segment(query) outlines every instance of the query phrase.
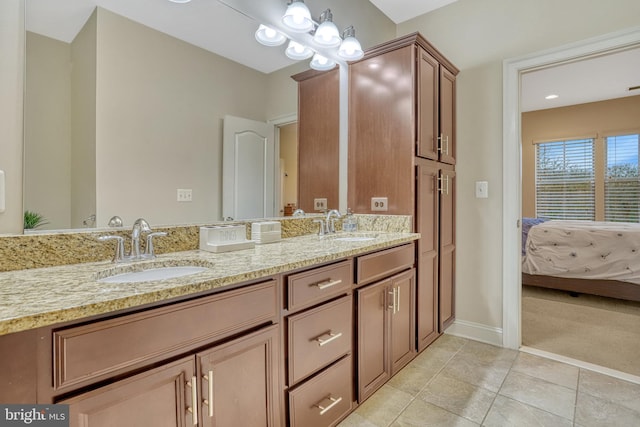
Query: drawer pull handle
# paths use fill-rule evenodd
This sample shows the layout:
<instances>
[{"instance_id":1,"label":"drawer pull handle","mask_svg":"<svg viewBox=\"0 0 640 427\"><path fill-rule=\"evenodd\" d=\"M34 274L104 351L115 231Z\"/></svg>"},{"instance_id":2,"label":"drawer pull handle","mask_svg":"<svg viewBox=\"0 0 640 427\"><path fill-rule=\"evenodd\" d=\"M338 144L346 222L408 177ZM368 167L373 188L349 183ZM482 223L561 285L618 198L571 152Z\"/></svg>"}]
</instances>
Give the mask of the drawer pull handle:
<instances>
[{"instance_id":1,"label":"drawer pull handle","mask_svg":"<svg viewBox=\"0 0 640 427\"><path fill-rule=\"evenodd\" d=\"M342 283L342 279L333 280L329 279L329 280L322 282L317 283L313 286L317 286L320 290L323 290L333 286L338 285Z\"/></svg>"},{"instance_id":2,"label":"drawer pull handle","mask_svg":"<svg viewBox=\"0 0 640 427\"><path fill-rule=\"evenodd\" d=\"M324 334L329 336L329 338L325 339L324 340L321 336L315 339L318 343L320 347L325 345L341 337L342 333L340 332L335 334L330 332L328 334Z\"/></svg>"},{"instance_id":3,"label":"drawer pull handle","mask_svg":"<svg viewBox=\"0 0 640 427\"><path fill-rule=\"evenodd\" d=\"M197 377L193 376L191 381L189 381L185 384L191 388L192 397L191 406L186 409L192 414L193 425L198 425L198 411L197 406L198 408L197 389Z\"/></svg>"},{"instance_id":4,"label":"drawer pull handle","mask_svg":"<svg viewBox=\"0 0 640 427\"><path fill-rule=\"evenodd\" d=\"M208 414L211 419L213 416L213 370L209 370L208 375L204 375L203 378L204 379L208 382L208 399L204 399L204 404L208 406Z\"/></svg>"},{"instance_id":5,"label":"drawer pull handle","mask_svg":"<svg viewBox=\"0 0 640 427\"><path fill-rule=\"evenodd\" d=\"M327 399L331 401L331 402L328 406L324 407L319 404L314 405L320 409L320 415L323 415L328 411L341 402L342 398L343 397L339 397L336 399L330 396L325 399Z\"/></svg>"}]
</instances>

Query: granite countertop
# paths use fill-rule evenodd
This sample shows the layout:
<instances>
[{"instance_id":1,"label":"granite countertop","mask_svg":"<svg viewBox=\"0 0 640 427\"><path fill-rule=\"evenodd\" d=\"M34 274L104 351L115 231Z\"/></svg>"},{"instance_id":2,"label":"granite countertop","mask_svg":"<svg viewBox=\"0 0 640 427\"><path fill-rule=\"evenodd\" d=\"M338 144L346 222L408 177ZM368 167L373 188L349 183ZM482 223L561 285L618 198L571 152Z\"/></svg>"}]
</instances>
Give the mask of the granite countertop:
<instances>
[{"instance_id":1,"label":"granite countertop","mask_svg":"<svg viewBox=\"0 0 640 427\"><path fill-rule=\"evenodd\" d=\"M255 248L225 253L214 253L196 250L163 254L152 260L121 264L99 262L4 272L0 274L0 335L46 326L200 293L235 284L385 248L417 240L420 235L416 233L399 233L368 232L364 233L340 233L323 237L308 235L285 239L279 242L255 246ZM173 279L133 283L102 283L97 280L111 275L155 267L182 266L187 265L208 267L207 271ZM340 241L335 238L353 235L376 237L372 240Z\"/></svg>"}]
</instances>

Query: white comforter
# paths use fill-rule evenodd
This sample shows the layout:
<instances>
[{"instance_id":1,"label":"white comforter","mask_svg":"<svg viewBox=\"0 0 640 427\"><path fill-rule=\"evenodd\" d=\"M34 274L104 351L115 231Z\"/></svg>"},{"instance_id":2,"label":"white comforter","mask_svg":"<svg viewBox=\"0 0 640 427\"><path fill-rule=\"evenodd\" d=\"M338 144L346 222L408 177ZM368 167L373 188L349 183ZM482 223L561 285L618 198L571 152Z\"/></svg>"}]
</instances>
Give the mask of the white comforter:
<instances>
[{"instance_id":1,"label":"white comforter","mask_svg":"<svg viewBox=\"0 0 640 427\"><path fill-rule=\"evenodd\" d=\"M554 220L533 226L529 231L526 243L526 253L521 267L523 273L561 277L624 281L640 284L640 224L582 221L564 221Z\"/></svg>"}]
</instances>

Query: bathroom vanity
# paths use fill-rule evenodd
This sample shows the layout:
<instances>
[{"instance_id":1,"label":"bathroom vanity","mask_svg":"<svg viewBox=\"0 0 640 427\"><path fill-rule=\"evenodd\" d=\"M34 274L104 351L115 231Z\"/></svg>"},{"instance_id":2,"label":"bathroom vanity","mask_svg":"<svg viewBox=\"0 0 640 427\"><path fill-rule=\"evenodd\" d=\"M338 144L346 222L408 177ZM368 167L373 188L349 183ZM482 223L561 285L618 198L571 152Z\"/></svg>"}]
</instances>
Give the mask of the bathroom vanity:
<instances>
[{"instance_id":1,"label":"bathroom vanity","mask_svg":"<svg viewBox=\"0 0 640 427\"><path fill-rule=\"evenodd\" d=\"M4 310L0 319L0 403L68 403L73 425L100 426L126 425L207 426L243 425L262 426L330 426L336 424L416 355L415 314L415 233L368 233L347 236L339 233L328 236L306 235L231 253L188 251L164 254L151 261L136 262L137 268L192 264L208 267L206 271L174 279L134 283L103 283L100 278L132 269L133 264L118 266L102 262L0 273L0 289L9 305L16 300L15 310Z\"/></svg>"}]
</instances>

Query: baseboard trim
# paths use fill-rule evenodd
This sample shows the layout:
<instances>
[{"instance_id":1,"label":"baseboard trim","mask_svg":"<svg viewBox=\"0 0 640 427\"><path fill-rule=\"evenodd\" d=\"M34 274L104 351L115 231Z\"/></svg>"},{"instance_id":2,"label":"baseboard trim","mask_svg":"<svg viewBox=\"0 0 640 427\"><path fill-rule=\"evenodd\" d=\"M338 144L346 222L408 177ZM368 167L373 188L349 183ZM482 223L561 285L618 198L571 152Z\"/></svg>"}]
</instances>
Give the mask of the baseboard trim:
<instances>
[{"instance_id":1,"label":"baseboard trim","mask_svg":"<svg viewBox=\"0 0 640 427\"><path fill-rule=\"evenodd\" d=\"M503 332L501 328L493 327L473 322L456 319L443 333L461 337L501 347L503 346Z\"/></svg>"}]
</instances>

